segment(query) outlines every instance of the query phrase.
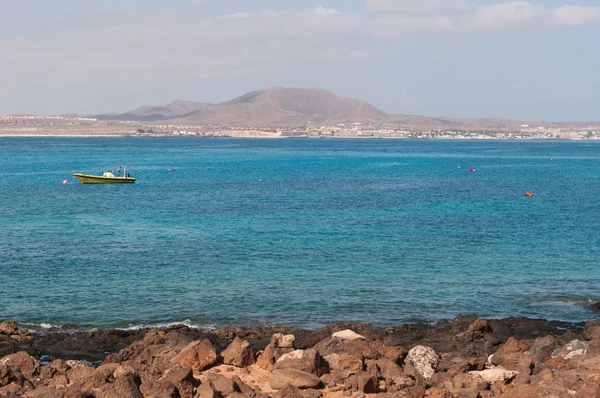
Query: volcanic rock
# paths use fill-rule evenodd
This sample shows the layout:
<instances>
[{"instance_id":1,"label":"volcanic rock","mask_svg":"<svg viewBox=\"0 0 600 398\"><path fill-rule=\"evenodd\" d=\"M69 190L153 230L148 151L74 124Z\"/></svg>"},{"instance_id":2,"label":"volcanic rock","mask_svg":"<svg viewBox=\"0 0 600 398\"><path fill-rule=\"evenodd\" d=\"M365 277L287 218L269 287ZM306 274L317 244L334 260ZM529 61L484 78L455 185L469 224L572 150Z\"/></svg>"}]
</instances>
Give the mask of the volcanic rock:
<instances>
[{"instance_id":1,"label":"volcanic rock","mask_svg":"<svg viewBox=\"0 0 600 398\"><path fill-rule=\"evenodd\" d=\"M254 353L251 346L249 342L236 337L228 347L221 354L223 358L223 362L228 365L232 365L238 367L246 367L251 365L255 362Z\"/></svg>"},{"instance_id":2,"label":"volcanic rock","mask_svg":"<svg viewBox=\"0 0 600 398\"><path fill-rule=\"evenodd\" d=\"M551 355L554 358L558 358L571 359L576 356L581 355L585 355L588 347L588 343L583 341L577 340L573 340L564 346L553 351Z\"/></svg>"},{"instance_id":3,"label":"volcanic rock","mask_svg":"<svg viewBox=\"0 0 600 398\"><path fill-rule=\"evenodd\" d=\"M338 338L343 340L347 340L364 339L364 336L358 334L351 330L347 329L348 330L337 331L339 332L334 332L331 337L334 338Z\"/></svg>"},{"instance_id":4,"label":"volcanic rock","mask_svg":"<svg viewBox=\"0 0 600 398\"><path fill-rule=\"evenodd\" d=\"M268 381L271 387L275 390L281 389L289 384L301 389L313 388L317 388L321 383L320 379L313 374L294 369L276 369L268 376Z\"/></svg>"},{"instance_id":5,"label":"volcanic rock","mask_svg":"<svg viewBox=\"0 0 600 398\"><path fill-rule=\"evenodd\" d=\"M515 370L528 375L531 374L531 370L533 367L534 360L532 356L524 353L527 347L517 339L511 337L493 356L491 360L492 363L497 366L501 366L509 370Z\"/></svg>"},{"instance_id":6,"label":"volcanic rock","mask_svg":"<svg viewBox=\"0 0 600 398\"><path fill-rule=\"evenodd\" d=\"M321 357L315 347L307 350L296 350L281 356L274 365L274 369L295 369L314 374L318 376L321 374Z\"/></svg>"},{"instance_id":7,"label":"volcanic rock","mask_svg":"<svg viewBox=\"0 0 600 398\"><path fill-rule=\"evenodd\" d=\"M186 346L181 352L171 359L171 364L183 364L191 367L193 371L200 371L214 364L217 359L216 349L209 339L205 339L201 341L195 341Z\"/></svg>"},{"instance_id":8,"label":"volcanic rock","mask_svg":"<svg viewBox=\"0 0 600 398\"><path fill-rule=\"evenodd\" d=\"M584 337L587 341L588 340L600 339L600 321L596 321L592 322L588 322L585 324L584 333Z\"/></svg>"},{"instance_id":9,"label":"volcanic rock","mask_svg":"<svg viewBox=\"0 0 600 398\"><path fill-rule=\"evenodd\" d=\"M411 364L414 368L424 379L428 379L432 377L439 362L439 358L435 351L431 347L419 346L415 346L409 351L405 361Z\"/></svg>"}]
</instances>

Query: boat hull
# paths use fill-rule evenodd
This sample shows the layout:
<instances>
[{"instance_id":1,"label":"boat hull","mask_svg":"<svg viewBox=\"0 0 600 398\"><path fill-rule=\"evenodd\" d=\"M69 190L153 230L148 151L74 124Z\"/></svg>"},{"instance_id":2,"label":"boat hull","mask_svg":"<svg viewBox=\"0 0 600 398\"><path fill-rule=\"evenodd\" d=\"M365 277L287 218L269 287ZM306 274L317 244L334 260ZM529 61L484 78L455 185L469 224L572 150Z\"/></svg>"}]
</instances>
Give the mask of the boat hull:
<instances>
[{"instance_id":1,"label":"boat hull","mask_svg":"<svg viewBox=\"0 0 600 398\"><path fill-rule=\"evenodd\" d=\"M104 184L127 183L134 183L137 179L130 177L122 177L116 176L110 177L82 174L76 173L72 175L82 183L87 184Z\"/></svg>"}]
</instances>

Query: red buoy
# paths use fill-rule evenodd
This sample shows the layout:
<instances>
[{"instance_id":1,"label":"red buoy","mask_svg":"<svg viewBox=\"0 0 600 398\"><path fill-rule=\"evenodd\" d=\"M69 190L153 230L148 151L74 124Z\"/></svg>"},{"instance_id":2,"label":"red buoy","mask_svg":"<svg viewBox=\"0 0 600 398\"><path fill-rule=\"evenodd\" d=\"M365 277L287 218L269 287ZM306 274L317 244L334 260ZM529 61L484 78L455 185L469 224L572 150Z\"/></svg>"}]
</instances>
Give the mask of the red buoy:
<instances>
[{"instance_id":1,"label":"red buoy","mask_svg":"<svg viewBox=\"0 0 600 398\"><path fill-rule=\"evenodd\" d=\"M69 184L67 180L63 180L62 184L64 185L68 185Z\"/></svg>"},{"instance_id":2,"label":"red buoy","mask_svg":"<svg viewBox=\"0 0 600 398\"><path fill-rule=\"evenodd\" d=\"M468 169L469 172L473 172L474 170L472 167Z\"/></svg>"},{"instance_id":3,"label":"red buoy","mask_svg":"<svg viewBox=\"0 0 600 398\"><path fill-rule=\"evenodd\" d=\"M530 191L526 191L525 194L526 197L532 197L533 195Z\"/></svg>"}]
</instances>

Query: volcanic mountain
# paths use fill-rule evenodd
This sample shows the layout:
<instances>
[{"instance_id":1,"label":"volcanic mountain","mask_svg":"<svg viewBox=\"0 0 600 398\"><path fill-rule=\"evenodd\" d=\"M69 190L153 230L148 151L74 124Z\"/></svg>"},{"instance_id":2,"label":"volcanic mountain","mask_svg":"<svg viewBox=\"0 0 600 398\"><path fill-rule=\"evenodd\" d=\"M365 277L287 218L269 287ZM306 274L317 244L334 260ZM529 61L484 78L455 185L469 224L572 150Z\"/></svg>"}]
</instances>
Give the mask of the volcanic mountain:
<instances>
[{"instance_id":1,"label":"volcanic mountain","mask_svg":"<svg viewBox=\"0 0 600 398\"><path fill-rule=\"evenodd\" d=\"M295 125L310 122L379 122L388 119L388 114L361 100L340 97L328 91L320 89L290 88L276 87L269 89L250 92L234 99L215 105L194 102L176 101L166 106L158 107L142 107L123 114L113 115L103 115L98 118L105 120L157 121L162 120L169 121L173 123L247 125Z\"/></svg>"}]
</instances>

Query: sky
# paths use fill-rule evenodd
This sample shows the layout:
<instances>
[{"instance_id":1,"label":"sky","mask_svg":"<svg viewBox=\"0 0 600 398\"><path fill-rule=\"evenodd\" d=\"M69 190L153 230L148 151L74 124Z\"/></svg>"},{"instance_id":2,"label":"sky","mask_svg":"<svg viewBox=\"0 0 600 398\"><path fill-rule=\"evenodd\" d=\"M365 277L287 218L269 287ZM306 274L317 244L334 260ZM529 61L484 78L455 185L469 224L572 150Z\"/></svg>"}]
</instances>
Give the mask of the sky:
<instances>
[{"instance_id":1,"label":"sky","mask_svg":"<svg viewBox=\"0 0 600 398\"><path fill-rule=\"evenodd\" d=\"M219 103L249 91L277 86L323 88L342 96L363 99L389 113L472 118L478 117L546 121L599 121L600 117L600 4L599 0L541 0L519 1L491 0L113 0L82 1L78 0L0 0L1 21L0 28L0 114L28 113L45 114L124 112L142 105L162 105L177 99Z\"/></svg>"}]
</instances>

